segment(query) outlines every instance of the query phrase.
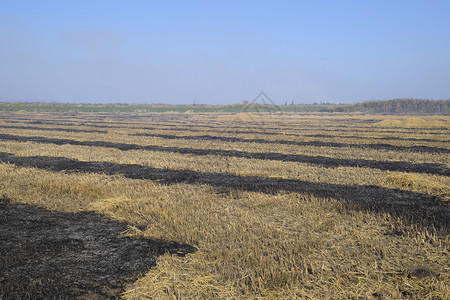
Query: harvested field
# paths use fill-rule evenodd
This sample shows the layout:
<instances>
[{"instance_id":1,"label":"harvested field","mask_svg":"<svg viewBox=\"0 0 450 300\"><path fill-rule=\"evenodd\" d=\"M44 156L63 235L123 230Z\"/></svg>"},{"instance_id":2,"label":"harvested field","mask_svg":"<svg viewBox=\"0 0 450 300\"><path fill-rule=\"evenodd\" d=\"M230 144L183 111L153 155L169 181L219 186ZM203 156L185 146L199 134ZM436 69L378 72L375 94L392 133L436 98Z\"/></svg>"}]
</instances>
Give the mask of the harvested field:
<instances>
[{"instance_id":1,"label":"harvested field","mask_svg":"<svg viewBox=\"0 0 450 300\"><path fill-rule=\"evenodd\" d=\"M277 153L260 153L232 150L186 148L155 146L145 146L134 144L116 143L100 141L79 141L67 139L54 139L42 137L32 137L0 134L0 140L8 140L25 142L29 141L41 143L60 145L68 144L72 145L91 146L114 148L124 151L131 150L141 150L187 154L202 156L209 155L214 155L230 157L239 157L252 159L290 161L321 165L328 167L350 166L351 167L367 167L385 170L411 172L435 174L450 176L450 169L442 164L430 164L428 163L414 164L407 162L392 162L357 159L343 159L318 156L312 156ZM198 137L201 141L203 137Z\"/></svg>"},{"instance_id":2,"label":"harvested field","mask_svg":"<svg viewBox=\"0 0 450 300\"><path fill-rule=\"evenodd\" d=\"M399 120L394 116L368 116L359 114L243 113L146 113L2 113L0 117L0 234L1 241L0 299L48 297L194 299L229 298L360 298L364 299L423 298L446 299L450 293L449 245L450 219L450 129L448 116L426 116Z\"/></svg>"}]
</instances>

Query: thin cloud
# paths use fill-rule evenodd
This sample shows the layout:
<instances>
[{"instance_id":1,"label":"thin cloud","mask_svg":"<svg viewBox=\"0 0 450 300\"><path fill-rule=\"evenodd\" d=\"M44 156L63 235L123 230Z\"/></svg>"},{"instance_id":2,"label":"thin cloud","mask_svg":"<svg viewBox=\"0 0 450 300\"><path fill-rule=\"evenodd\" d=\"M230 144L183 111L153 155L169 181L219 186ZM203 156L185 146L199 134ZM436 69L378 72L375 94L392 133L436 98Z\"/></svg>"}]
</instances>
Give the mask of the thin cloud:
<instances>
[{"instance_id":1,"label":"thin cloud","mask_svg":"<svg viewBox=\"0 0 450 300\"><path fill-rule=\"evenodd\" d=\"M73 46L81 48L90 51L109 51L114 50L121 46L124 41L123 37L119 34L115 32L111 31L103 31L81 30L76 30L74 31L66 32L61 35L61 40L69 46Z\"/></svg>"}]
</instances>

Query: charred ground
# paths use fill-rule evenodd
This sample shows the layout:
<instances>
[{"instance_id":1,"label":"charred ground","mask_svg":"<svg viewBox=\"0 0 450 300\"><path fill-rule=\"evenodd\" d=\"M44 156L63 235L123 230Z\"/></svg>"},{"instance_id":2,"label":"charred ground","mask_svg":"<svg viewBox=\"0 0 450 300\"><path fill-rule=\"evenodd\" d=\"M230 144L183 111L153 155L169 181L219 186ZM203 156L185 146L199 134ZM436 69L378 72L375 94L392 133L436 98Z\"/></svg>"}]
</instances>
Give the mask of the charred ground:
<instances>
[{"instance_id":1,"label":"charred ground","mask_svg":"<svg viewBox=\"0 0 450 300\"><path fill-rule=\"evenodd\" d=\"M107 219L103 216L88 212L74 213L55 212L23 204L12 204L6 199L0 199L0 298L5 299L47 299L64 297L86 299L118 298L127 284L131 283L155 265L156 257L165 253L171 253L181 255L195 251L193 246L172 242L120 237L121 233L127 229L127 224Z\"/></svg>"}]
</instances>

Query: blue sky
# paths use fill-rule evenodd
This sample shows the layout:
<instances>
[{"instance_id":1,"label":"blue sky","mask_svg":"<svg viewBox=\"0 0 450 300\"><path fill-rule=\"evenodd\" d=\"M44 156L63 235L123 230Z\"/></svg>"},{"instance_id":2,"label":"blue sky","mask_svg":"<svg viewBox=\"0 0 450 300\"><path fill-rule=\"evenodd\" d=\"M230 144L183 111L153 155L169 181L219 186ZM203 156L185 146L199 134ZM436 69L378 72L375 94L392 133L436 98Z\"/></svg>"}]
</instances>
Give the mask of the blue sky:
<instances>
[{"instance_id":1,"label":"blue sky","mask_svg":"<svg viewBox=\"0 0 450 300\"><path fill-rule=\"evenodd\" d=\"M194 103L230 104L252 99L264 90L276 103L348 102L409 97L439 99L450 99L450 1L392 1L281 1L117 1L113 0L105 1L44 1L1 0L0 9L0 101L43 101L109 103L113 102L187 104Z\"/></svg>"}]
</instances>

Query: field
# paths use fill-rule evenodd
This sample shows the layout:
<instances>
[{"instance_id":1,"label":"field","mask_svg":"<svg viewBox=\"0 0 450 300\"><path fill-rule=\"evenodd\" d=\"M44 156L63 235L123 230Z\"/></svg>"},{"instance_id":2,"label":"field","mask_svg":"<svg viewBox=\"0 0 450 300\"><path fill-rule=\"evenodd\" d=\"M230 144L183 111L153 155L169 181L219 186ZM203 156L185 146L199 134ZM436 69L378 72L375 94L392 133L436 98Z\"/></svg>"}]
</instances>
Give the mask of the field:
<instances>
[{"instance_id":1,"label":"field","mask_svg":"<svg viewBox=\"0 0 450 300\"><path fill-rule=\"evenodd\" d=\"M83 298L122 297L126 299L321 299L325 298L378 299L448 299L450 292L450 116L402 116L301 112L144 112L22 112L0 112L0 299L51 297L62 295Z\"/></svg>"}]
</instances>

